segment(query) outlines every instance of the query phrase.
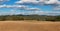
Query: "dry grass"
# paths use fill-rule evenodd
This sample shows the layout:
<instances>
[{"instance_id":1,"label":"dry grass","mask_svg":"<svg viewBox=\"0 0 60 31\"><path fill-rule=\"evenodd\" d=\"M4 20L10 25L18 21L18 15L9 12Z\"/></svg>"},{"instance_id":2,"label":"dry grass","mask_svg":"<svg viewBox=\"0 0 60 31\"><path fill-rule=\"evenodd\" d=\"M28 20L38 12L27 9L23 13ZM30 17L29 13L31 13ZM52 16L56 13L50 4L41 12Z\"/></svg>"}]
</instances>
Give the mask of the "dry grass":
<instances>
[{"instance_id":1,"label":"dry grass","mask_svg":"<svg viewBox=\"0 0 60 31\"><path fill-rule=\"evenodd\" d=\"M36 22L38 21L33 22L21 21L0 21L0 31L60 31L60 22Z\"/></svg>"}]
</instances>

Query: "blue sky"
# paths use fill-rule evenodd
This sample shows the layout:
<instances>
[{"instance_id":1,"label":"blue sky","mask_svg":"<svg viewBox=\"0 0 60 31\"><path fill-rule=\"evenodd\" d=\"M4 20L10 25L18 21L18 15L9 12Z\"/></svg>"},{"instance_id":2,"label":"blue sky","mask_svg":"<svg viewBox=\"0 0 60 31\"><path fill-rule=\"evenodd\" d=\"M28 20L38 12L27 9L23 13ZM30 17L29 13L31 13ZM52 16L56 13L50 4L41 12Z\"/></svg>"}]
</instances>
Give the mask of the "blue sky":
<instances>
[{"instance_id":1,"label":"blue sky","mask_svg":"<svg viewBox=\"0 0 60 31\"><path fill-rule=\"evenodd\" d=\"M4 7L0 7L0 15L5 15L18 14L22 14L27 15L28 14L32 14L45 15L60 15L60 3L59 5L60 2L59 1L55 0L49 0L47 3L43 0L44 1L40 0L39 1L35 0L31 0L33 1L29 0L8 0L10 1L7 0L3 1L5 0L1 1L0 2L0 6L6 5ZM22 6L20 8L17 6L19 8L15 8L15 6L13 7L12 5L17 5ZM9 4L11 8L7 8L6 6L10 7L9 6ZM37 10L34 9L38 8L37 9ZM57 3L55 2L57 1ZM52 3L51 4L51 2L52 2ZM25 7L25 8L24 9L24 7ZM38 9L39 9L39 10L38 11Z\"/></svg>"}]
</instances>

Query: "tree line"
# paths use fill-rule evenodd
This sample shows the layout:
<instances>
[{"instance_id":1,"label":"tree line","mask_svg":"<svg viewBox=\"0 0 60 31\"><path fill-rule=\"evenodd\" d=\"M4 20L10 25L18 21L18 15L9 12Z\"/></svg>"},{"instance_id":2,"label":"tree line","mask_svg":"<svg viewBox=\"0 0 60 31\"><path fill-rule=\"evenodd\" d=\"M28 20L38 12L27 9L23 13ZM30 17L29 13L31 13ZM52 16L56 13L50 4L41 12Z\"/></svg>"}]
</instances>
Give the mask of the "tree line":
<instances>
[{"instance_id":1,"label":"tree line","mask_svg":"<svg viewBox=\"0 0 60 31\"><path fill-rule=\"evenodd\" d=\"M6 21L6 20L10 21L11 20L16 21L27 20L31 20L42 21L60 21L60 16L53 16L41 15L6 15L4 16L0 16L0 21Z\"/></svg>"}]
</instances>

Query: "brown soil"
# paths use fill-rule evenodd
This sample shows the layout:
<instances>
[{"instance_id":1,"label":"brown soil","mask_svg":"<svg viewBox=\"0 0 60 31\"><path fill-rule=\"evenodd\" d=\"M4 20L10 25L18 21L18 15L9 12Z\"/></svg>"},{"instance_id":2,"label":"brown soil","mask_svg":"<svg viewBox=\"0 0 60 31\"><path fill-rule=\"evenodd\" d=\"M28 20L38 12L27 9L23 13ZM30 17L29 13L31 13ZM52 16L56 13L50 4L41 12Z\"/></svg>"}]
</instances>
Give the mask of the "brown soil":
<instances>
[{"instance_id":1,"label":"brown soil","mask_svg":"<svg viewBox=\"0 0 60 31\"><path fill-rule=\"evenodd\" d=\"M21 21L0 21L0 31L60 31L60 22L35 22L37 21L33 22Z\"/></svg>"}]
</instances>

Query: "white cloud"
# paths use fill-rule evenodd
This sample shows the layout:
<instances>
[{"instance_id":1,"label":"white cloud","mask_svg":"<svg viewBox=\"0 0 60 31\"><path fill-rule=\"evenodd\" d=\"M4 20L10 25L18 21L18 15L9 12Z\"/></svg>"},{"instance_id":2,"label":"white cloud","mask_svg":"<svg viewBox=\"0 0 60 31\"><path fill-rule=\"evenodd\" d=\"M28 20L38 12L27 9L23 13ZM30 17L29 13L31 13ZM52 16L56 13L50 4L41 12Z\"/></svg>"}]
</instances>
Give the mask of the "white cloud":
<instances>
[{"instance_id":1,"label":"white cloud","mask_svg":"<svg viewBox=\"0 0 60 31\"><path fill-rule=\"evenodd\" d=\"M15 2L17 4L38 4L39 2L40 1L32 0L23 0Z\"/></svg>"},{"instance_id":2,"label":"white cloud","mask_svg":"<svg viewBox=\"0 0 60 31\"><path fill-rule=\"evenodd\" d=\"M35 11L40 9L36 8L29 8L28 6L20 5L0 5L0 8L10 8L17 9L24 10L28 10L33 11L34 10Z\"/></svg>"},{"instance_id":3,"label":"white cloud","mask_svg":"<svg viewBox=\"0 0 60 31\"><path fill-rule=\"evenodd\" d=\"M40 1L34 0L19 0L21 1L17 1L16 4L30 4L28 3L33 4L37 4L35 5L39 4L37 5L46 4L60 4L60 2L57 0L38 0Z\"/></svg>"},{"instance_id":4,"label":"white cloud","mask_svg":"<svg viewBox=\"0 0 60 31\"><path fill-rule=\"evenodd\" d=\"M41 9L37 8L26 8L26 10L35 11L39 11Z\"/></svg>"},{"instance_id":5,"label":"white cloud","mask_svg":"<svg viewBox=\"0 0 60 31\"><path fill-rule=\"evenodd\" d=\"M27 2L35 2L37 0L22 0L20 1Z\"/></svg>"},{"instance_id":6,"label":"white cloud","mask_svg":"<svg viewBox=\"0 0 60 31\"><path fill-rule=\"evenodd\" d=\"M53 7L53 10L58 11L56 10L60 11L60 5L56 5L58 6Z\"/></svg>"},{"instance_id":7,"label":"white cloud","mask_svg":"<svg viewBox=\"0 0 60 31\"><path fill-rule=\"evenodd\" d=\"M1 5L6 2L11 1L9 0L0 0L0 5Z\"/></svg>"},{"instance_id":8,"label":"white cloud","mask_svg":"<svg viewBox=\"0 0 60 31\"><path fill-rule=\"evenodd\" d=\"M57 4L58 0L48 0L50 1L45 1L45 4Z\"/></svg>"},{"instance_id":9,"label":"white cloud","mask_svg":"<svg viewBox=\"0 0 60 31\"><path fill-rule=\"evenodd\" d=\"M21 8L26 7L28 6L20 5L0 5L0 8Z\"/></svg>"},{"instance_id":10,"label":"white cloud","mask_svg":"<svg viewBox=\"0 0 60 31\"><path fill-rule=\"evenodd\" d=\"M17 1L16 4L35 4L35 5L39 3L38 1Z\"/></svg>"},{"instance_id":11,"label":"white cloud","mask_svg":"<svg viewBox=\"0 0 60 31\"><path fill-rule=\"evenodd\" d=\"M9 14L9 13L13 13L9 15L11 15L14 14L16 12L16 9L19 9L19 10L27 10L32 12L22 12L22 14L25 14L26 13L26 14L38 14L38 15L55 15L55 14L60 14L59 12L51 12L50 14L49 12L45 12L38 8L29 8L28 6L24 6L24 5L0 5L0 8L14 8L13 10L11 10L11 12L8 13ZM58 6L58 9L60 6ZM7 14L6 12L5 14ZM54 8L57 9L57 8ZM4 13L3 13L4 14Z\"/></svg>"},{"instance_id":12,"label":"white cloud","mask_svg":"<svg viewBox=\"0 0 60 31\"><path fill-rule=\"evenodd\" d=\"M3 4L5 5L0 5L0 8L12 8L12 10L9 10L12 12L5 12L0 14L7 14L7 13L11 15L15 14L15 13L18 9L21 10L29 11L33 12L31 11L36 12L31 14L35 14L38 10L39 11L41 10L38 8L29 8L28 6L20 5L7 5ZM22 12L22 14L26 14L24 13ZM29 12L29 14L30 14L30 13Z\"/></svg>"},{"instance_id":13,"label":"white cloud","mask_svg":"<svg viewBox=\"0 0 60 31\"><path fill-rule=\"evenodd\" d=\"M0 0L1 1L10 1L8 0Z\"/></svg>"},{"instance_id":14,"label":"white cloud","mask_svg":"<svg viewBox=\"0 0 60 31\"><path fill-rule=\"evenodd\" d=\"M45 15L50 15L55 16L56 15L60 15L60 13L48 13Z\"/></svg>"}]
</instances>

